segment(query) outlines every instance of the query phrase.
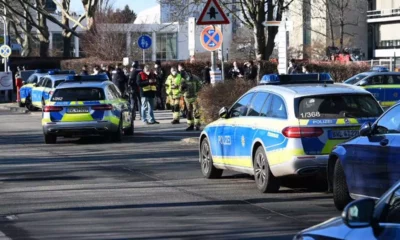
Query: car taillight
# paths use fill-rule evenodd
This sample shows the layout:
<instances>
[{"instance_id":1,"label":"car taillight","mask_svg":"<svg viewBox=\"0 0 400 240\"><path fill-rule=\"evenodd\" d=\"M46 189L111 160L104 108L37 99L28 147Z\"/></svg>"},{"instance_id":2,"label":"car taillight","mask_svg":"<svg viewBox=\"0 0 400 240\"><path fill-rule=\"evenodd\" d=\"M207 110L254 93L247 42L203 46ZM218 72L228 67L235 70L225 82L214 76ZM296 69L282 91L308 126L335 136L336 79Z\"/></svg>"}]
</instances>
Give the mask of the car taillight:
<instances>
[{"instance_id":1,"label":"car taillight","mask_svg":"<svg viewBox=\"0 0 400 240\"><path fill-rule=\"evenodd\" d=\"M104 110L102 111L108 110L112 110L113 108L113 106L109 104L104 104L106 105L96 105L91 107L93 111L94 110Z\"/></svg>"},{"instance_id":2,"label":"car taillight","mask_svg":"<svg viewBox=\"0 0 400 240\"><path fill-rule=\"evenodd\" d=\"M314 127L286 127L282 132L285 137L290 138L312 137L318 137L322 135L323 134L323 130L322 128Z\"/></svg>"},{"instance_id":3,"label":"car taillight","mask_svg":"<svg viewBox=\"0 0 400 240\"><path fill-rule=\"evenodd\" d=\"M55 106L45 106L43 110L45 112L58 112L63 110L63 107Z\"/></svg>"}]
</instances>

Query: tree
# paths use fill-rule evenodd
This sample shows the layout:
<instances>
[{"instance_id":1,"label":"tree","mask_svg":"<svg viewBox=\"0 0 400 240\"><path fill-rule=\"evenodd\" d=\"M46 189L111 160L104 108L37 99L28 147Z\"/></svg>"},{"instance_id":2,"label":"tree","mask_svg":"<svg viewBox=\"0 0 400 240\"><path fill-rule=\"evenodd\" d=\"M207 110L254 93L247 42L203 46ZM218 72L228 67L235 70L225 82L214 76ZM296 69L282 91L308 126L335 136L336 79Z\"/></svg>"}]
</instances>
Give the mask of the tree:
<instances>
[{"instance_id":1,"label":"tree","mask_svg":"<svg viewBox=\"0 0 400 240\"><path fill-rule=\"evenodd\" d=\"M137 17L135 12L134 11L130 9L128 5L126 5L122 11L117 10L115 14L117 14L121 15L122 20L121 23L133 23Z\"/></svg>"},{"instance_id":2,"label":"tree","mask_svg":"<svg viewBox=\"0 0 400 240\"><path fill-rule=\"evenodd\" d=\"M268 60L273 52L275 45L275 37L278 32L278 27L269 27L267 31L263 23L266 20L270 21L274 20L281 21L284 12L294 0L238 0L234 2L231 0L220 0L219 3L224 7L225 11L240 21L243 25L252 30L254 41L255 56L257 60ZM198 13L207 1L205 0L184 1L180 0L159 0L159 4L166 4L173 8L177 19L187 19L188 14Z\"/></svg>"}]
</instances>

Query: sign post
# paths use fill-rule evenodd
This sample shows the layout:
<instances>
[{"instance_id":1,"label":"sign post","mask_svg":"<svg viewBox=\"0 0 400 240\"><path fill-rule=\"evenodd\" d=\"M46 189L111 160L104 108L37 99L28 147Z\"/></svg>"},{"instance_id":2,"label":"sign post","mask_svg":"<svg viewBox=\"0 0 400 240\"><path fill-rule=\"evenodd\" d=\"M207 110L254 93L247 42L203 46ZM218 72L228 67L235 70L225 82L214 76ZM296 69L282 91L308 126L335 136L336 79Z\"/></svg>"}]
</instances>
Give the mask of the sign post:
<instances>
[{"instance_id":1,"label":"sign post","mask_svg":"<svg viewBox=\"0 0 400 240\"><path fill-rule=\"evenodd\" d=\"M141 35L143 36L139 37L138 41L138 45L142 50L143 58L143 62L145 65L145 50L151 47L152 43L152 41L151 37L150 37L146 35Z\"/></svg>"},{"instance_id":2,"label":"sign post","mask_svg":"<svg viewBox=\"0 0 400 240\"><path fill-rule=\"evenodd\" d=\"M200 37L201 43L206 50L211 51L211 70L210 74L211 78L211 84L219 81L223 81L223 78L221 76L221 71L216 71L216 52L222 46L223 40L223 36L222 31L212 25L219 25L230 24L229 20L219 4L217 0L208 0L197 22L197 25L211 25L204 29ZM223 57L221 63L221 67L223 70Z\"/></svg>"},{"instance_id":3,"label":"sign post","mask_svg":"<svg viewBox=\"0 0 400 240\"><path fill-rule=\"evenodd\" d=\"M188 23L188 31L189 35L188 38L188 42L189 54L191 58L194 57L195 53L196 46L196 42L195 38L196 34L196 19L192 17L190 17Z\"/></svg>"}]
</instances>

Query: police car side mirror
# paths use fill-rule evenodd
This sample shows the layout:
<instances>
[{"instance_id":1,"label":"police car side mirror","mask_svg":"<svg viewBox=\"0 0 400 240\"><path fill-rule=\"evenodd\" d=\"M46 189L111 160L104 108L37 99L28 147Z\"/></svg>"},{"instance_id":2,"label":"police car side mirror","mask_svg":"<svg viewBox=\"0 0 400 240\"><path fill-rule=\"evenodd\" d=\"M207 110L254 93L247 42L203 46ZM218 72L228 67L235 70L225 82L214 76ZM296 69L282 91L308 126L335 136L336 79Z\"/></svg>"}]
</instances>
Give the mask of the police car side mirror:
<instances>
[{"instance_id":1,"label":"police car side mirror","mask_svg":"<svg viewBox=\"0 0 400 240\"><path fill-rule=\"evenodd\" d=\"M360 136L370 136L372 133L372 127L370 122L367 122L362 125L360 130L359 133Z\"/></svg>"},{"instance_id":2,"label":"police car side mirror","mask_svg":"<svg viewBox=\"0 0 400 240\"><path fill-rule=\"evenodd\" d=\"M228 109L226 107L222 107L219 112L219 116L222 118L227 118L228 114Z\"/></svg>"}]
</instances>

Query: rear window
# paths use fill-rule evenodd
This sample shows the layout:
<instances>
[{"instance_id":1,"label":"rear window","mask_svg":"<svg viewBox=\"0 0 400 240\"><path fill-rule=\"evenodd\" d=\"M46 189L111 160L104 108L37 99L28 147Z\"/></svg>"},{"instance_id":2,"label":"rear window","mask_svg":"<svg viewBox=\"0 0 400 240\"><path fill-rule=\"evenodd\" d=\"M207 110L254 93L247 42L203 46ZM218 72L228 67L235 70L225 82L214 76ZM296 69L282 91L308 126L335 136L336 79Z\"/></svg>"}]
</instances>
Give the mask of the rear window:
<instances>
[{"instance_id":1,"label":"rear window","mask_svg":"<svg viewBox=\"0 0 400 240\"><path fill-rule=\"evenodd\" d=\"M51 101L56 101L54 102L61 101L95 101L104 100L105 98L104 92L102 88L70 88L66 89L57 89L54 93Z\"/></svg>"},{"instance_id":2,"label":"rear window","mask_svg":"<svg viewBox=\"0 0 400 240\"><path fill-rule=\"evenodd\" d=\"M296 114L297 118L302 119L313 119L336 118L354 118L373 117L377 117L381 115L383 111L379 105L373 97L369 95L326 95L322 96L315 96L300 98L298 101L298 110Z\"/></svg>"}]
</instances>

